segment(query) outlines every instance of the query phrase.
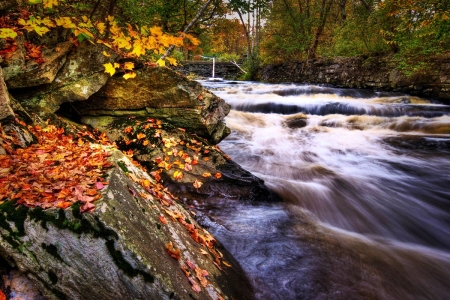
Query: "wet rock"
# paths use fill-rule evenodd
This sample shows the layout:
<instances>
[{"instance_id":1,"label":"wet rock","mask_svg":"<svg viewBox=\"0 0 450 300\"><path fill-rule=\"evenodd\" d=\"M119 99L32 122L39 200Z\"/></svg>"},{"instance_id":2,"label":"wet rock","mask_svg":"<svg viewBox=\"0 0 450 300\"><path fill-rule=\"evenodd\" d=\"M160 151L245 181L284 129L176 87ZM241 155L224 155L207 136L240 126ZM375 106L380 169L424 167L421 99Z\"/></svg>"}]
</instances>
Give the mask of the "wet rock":
<instances>
[{"instance_id":1,"label":"wet rock","mask_svg":"<svg viewBox=\"0 0 450 300\"><path fill-rule=\"evenodd\" d=\"M297 114L295 115L289 116L284 123L285 125L286 126L292 129L301 128L306 126L307 124L307 116L303 114Z\"/></svg>"},{"instance_id":2,"label":"wet rock","mask_svg":"<svg viewBox=\"0 0 450 300\"><path fill-rule=\"evenodd\" d=\"M108 80L107 84L96 93L86 102L74 104L81 115L107 115L111 116L130 115L143 115L160 119L170 123L174 126L183 128L207 139L213 143L217 143L227 136L230 132L223 121L224 117L229 113L230 106L221 99L203 88L198 82L189 80L185 77L167 68L152 67L138 70L136 78L127 80L120 76L114 77Z\"/></svg>"},{"instance_id":3,"label":"wet rock","mask_svg":"<svg viewBox=\"0 0 450 300\"><path fill-rule=\"evenodd\" d=\"M103 191L103 197L95 202L96 208L95 212L80 214L78 204L66 209L15 208L9 200L0 205L1 232L0 252L12 266L16 266L37 284L43 295L49 299L196 299L252 299L252 294L239 266L220 245L213 241L211 236L198 225L193 218L174 197L161 190L156 197L155 181L135 166L117 150L113 155L115 167L108 177L109 185ZM207 237L209 247L195 240L188 228L197 230L197 234ZM167 248L169 242L177 252L178 259L170 257ZM223 272L214 263L218 258ZM142 185L143 180L148 181L149 185ZM227 267L224 261L232 266Z\"/></svg>"},{"instance_id":4,"label":"wet rock","mask_svg":"<svg viewBox=\"0 0 450 300\"><path fill-rule=\"evenodd\" d=\"M8 118L12 118L14 117L14 113L10 105L10 100L7 88L4 81L3 76L3 71L1 67L0 68L0 120L3 120Z\"/></svg>"}]
</instances>

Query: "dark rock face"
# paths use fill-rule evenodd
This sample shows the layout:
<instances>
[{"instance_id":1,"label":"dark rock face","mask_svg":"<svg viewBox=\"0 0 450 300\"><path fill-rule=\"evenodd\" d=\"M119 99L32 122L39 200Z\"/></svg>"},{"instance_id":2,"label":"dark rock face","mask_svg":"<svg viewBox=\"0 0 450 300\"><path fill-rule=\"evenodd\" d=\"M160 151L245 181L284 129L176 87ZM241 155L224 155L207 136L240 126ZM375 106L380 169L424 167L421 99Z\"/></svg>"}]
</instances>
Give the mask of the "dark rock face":
<instances>
[{"instance_id":1,"label":"dark rock face","mask_svg":"<svg viewBox=\"0 0 450 300\"><path fill-rule=\"evenodd\" d=\"M356 57L354 58L317 59L304 62L292 62L274 65L270 65L261 70L259 76L261 80L271 82L323 83L345 88L376 89L374 90L393 91L400 92L423 97L433 98L450 104L450 57L436 58L433 63L436 67L419 74L408 77L402 74L396 67L395 63L388 57L372 57L370 58Z\"/></svg>"},{"instance_id":2,"label":"dark rock face","mask_svg":"<svg viewBox=\"0 0 450 300\"><path fill-rule=\"evenodd\" d=\"M172 69L178 71L187 76L193 74L199 77L207 78L212 77L213 62L207 61L209 62L201 61L187 61ZM232 80L236 79L243 74L242 70L232 63L228 62L215 62L215 77L218 77L226 79Z\"/></svg>"}]
</instances>

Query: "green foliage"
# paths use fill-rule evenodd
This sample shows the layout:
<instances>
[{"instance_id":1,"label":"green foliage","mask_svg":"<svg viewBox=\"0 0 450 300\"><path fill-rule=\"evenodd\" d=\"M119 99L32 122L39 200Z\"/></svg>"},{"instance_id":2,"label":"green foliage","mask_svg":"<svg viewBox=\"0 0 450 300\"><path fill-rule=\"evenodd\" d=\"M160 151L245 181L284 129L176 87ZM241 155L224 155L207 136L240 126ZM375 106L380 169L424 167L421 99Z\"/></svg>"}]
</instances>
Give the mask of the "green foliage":
<instances>
[{"instance_id":1,"label":"green foliage","mask_svg":"<svg viewBox=\"0 0 450 300\"><path fill-rule=\"evenodd\" d=\"M218 57L218 61L222 61L226 62L231 61L236 61L240 60L241 56L241 55L233 53L223 53Z\"/></svg>"},{"instance_id":2,"label":"green foliage","mask_svg":"<svg viewBox=\"0 0 450 300\"><path fill-rule=\"evenodd\" d=\"M260 70L262 63L261 57L259 56L257 51L255 51L250 57L249 56L245 62L244 61L243 69L247 71L248 72L244 74L242 79L245 80L255 80L258 71Z\"/></svg>"}]
</instances>

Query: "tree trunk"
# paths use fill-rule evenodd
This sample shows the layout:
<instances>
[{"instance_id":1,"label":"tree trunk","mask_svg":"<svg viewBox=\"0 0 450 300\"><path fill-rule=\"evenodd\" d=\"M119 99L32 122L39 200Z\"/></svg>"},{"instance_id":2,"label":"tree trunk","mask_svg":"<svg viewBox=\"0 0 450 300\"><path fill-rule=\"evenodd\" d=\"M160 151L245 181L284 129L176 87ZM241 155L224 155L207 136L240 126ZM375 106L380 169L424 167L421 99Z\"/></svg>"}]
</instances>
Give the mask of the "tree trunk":
<instances>
[{"instance_id":1,"label":"tree trunk","mask_svg":"<svg viewBox=\"0 0 450 300\"><path fill-rule=\"evenodd\" d=\"M320 20L320 22L316 32L313 44L308 51L308 59L316 57L316 53L320 38L322 34L325 27L329 12L330 12L331 7L333 0L329 0L327 3L327 0L322 0L322 7L319 20Z\"/></svg>"}]
</instances>

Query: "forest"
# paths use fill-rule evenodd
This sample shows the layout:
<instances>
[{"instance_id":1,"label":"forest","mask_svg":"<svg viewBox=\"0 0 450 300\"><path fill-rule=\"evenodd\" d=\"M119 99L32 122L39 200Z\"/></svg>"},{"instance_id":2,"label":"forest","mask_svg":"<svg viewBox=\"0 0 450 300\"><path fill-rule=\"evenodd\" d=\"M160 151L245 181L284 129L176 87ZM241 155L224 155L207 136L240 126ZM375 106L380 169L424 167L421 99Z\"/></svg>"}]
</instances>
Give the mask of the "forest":
<instances>
[{"instance_id":1,"label":"forest","mask_svg":"<svg viewBox=\"0 0 450 300\"><path fill-rule=\"evenodd\" d=\"M46 0L28 0L29 8L22 8L30 12L32 17L87 17L92 24L101 24L108 27L108 16L114 16L114 22L125 29L121 34L131 42L135 28L158 27L166 34L178 37L181 32L183 41L174 39L164 44L164 49L152 47L141 51L132 49L130 56L141 57L150 61L157 61L167 49L169 44L175 48L166 53L163 58L169 56L178 61L199 59L203 56L243 62L246 68L252 70L266 64L323 57L341 57L383 55L391 55L398 63L398 67L408 72L413 73L427 67L427 59L434 56L445 55L450 49L450 0L415 1L409 0L272 0L175 0L171 1L119 0L99 1L85 0L76 1ZM25 24L15 24L3 17L1 37L10 37L7 30L24 29ZM95 34L83 32L89 29L84 21L81 30L66 24L65 28L70 28L79 39L94 39ZM121 44L130 50L132 45ZM106 27L99 32L97 27L94 31L101 34ZM43 8L35 5L44 2Z\"/></svg>"}]
</instances>

